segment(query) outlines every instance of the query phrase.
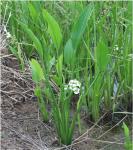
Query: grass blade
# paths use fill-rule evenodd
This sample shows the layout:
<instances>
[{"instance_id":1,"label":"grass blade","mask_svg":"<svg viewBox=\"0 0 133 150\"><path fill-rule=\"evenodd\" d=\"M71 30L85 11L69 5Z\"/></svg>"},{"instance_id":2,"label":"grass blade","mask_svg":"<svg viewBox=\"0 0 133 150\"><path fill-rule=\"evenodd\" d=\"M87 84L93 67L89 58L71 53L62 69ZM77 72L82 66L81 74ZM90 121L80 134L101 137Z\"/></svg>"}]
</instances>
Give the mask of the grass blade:
<instances>
[{"instance_id":1,"label":"grass blade","mask_svg":"<svg viewBox=\"0 0 133 150\"><path fill-rule=\"evenodd\" d=\"M28 28L28 26L23 23L19 21L19 23L22 28L26 33L31 40L32 40L35 47L41 59L43 56L43 50L42 46L40 42L33 32L32 31L32 30Z\"/></svg>"}]
</instances>

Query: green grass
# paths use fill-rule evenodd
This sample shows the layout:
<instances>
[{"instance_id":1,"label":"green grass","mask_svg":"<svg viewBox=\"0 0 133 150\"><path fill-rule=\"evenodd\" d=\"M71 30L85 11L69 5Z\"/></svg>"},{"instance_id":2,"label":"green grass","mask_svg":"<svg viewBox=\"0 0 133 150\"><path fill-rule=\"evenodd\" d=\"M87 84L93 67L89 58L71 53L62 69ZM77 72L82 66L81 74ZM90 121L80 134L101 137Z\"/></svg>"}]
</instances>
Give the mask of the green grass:
<instances>
[{"instance_id":1,"label":"green grass","mask_svg":"<svg viewBox=\"0 0 133 150\"><path fill-rule=\"evenodd\" d=\"M14 42L9 48L14 55L18 58L23 69L24 67L24 60L23 53L30 62L33 80L36 85L35 94L38 98L38 102L44 121L48 122L49 118L47 110L47 103L50 103L56 129L61 143L68 145L71 144L75 126L78 117L78 123L80 129L80 110L84 105L88 110L88 115L92 115L94 121L97 121L103 112L101 108L104 112L115 111L122 103L124 110L121 111L127 111L129 101L128 97L132 92L132 44L131 46L132 38L132 20L131 16L132 8L132 2L113 1L105 2L85 2L81 1L77 2L55 2L31 1L33 2L25 1L20 2L14 1L9 2L3 2L2 13L4 16L4 5L7 4L7 12L4 18L8 18L8 12L12 14L8 24L10 33L14 36L17 41L17 44ZM73 93L65 93L64 86L70 79L77 79L82 83L81 92L77 101L75 112L72 117L70 116L71 110L71 104ZM55 82L59 89L59 93L55 93L51 87L51 80ZM46 88L41 88L41 82L44 82ZM114 92L114 88L117 82L117 86ZM47 98L47 99L43 97L43 92ZM20 49L16 44L21 45Z\"/></svg>"}]
</instances>

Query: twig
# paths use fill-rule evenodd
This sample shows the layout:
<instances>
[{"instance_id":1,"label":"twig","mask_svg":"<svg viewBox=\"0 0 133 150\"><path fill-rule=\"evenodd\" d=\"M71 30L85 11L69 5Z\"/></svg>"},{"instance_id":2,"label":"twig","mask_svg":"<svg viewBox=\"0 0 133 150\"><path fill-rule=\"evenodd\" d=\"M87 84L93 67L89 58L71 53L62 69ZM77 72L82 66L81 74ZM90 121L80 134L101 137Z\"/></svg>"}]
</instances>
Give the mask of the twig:
<instances>
[{"instance_id":1,"label":"twig","mask_svg":"<svg viewBox=\"0 0 133 150\"><path fill-rule=\"evenodd\" d=\"M76 139L73 141L73 143L78 140L85 136L87 133L87 136L89 132L96 126L97 126L97 125L100 121L107 113L104 114L104 115L100 117L100 118L93 126L80 136Z\"/></svg>"},{"instance_id":2,"label":"twig","mask_svg":"<svg viewBox=\"0 0 133 150\"><path fill-rule=\"evenodd\" d=\"M127 116L127 115L115 125L104 133L97 138L98 139L99 139L105 135L110 131L120 124Z\"/></svg>"},{"instance_id":3,"label":"twig","mask_svg":"<svg viewBox=\"0 0 133 150\"><path fill-rule=\"evenodd\" d=\"M77 144L84 142L88 140L92 142L95 142L109 144L114 144L123 145L125 143L117 142L107 141L94 139L92 138L86 138L88 137L84 138L84 139L79 141L79 142L74 143L68 146L67 147L71 147ZM54 149L55 150L61 150L65 148L65 147L62 147Z\"/></svg>"}]
</instances>

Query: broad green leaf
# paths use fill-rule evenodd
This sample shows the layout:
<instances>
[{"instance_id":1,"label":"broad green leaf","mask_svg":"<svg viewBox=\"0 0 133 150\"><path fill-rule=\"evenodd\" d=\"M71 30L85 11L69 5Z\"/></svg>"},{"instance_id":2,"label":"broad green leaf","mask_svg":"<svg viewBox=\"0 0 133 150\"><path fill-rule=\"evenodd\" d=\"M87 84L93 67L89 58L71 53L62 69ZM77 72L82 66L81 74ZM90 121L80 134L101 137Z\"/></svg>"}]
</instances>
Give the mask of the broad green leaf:
<instances>
[{"instance_id":1,"label":"broad green leaf","mask_svg":"<svg viewBox=\"0 0 133 150\"><path fill-rule=\"evenodd\" d=\"M23 23L19 21L20 26L21 26L30 39L32 40L35 47L41 59L43 56L43 49L41 44L39 40L32 31L32 30L28 28L28 26Z\"/></svg>"},{"instance_id":2,"label":"broad green leaf","mask_svg":"<svg viewBox=\"0 0 133 150\"><path fill-rule=\"evenodd\" d=\"M84 32L87 26L88 21L93 11L93 5L91 4L89 5L84 9L75 25L71 34L71 37L67 42L64 49L64 60L66 64L70 64L70 63L74 58L75 57L74 54L80 42Z\"/></svg>"},{"instance_id":3,"label":"broad green leaf","mask_svg":"<svg viewBox=\"0 0 133 150\"><path fill-rule=\"evenodd\" d=\"M84 32L87 26L88 21L90 18L93 11L93 4L88 5L85 9L84 9L75 25L72 32L71 37L72 42L74 50L76 50L80 42Z\"/></svg>"},{"instance_id":4,"label":"broad green leaf","mask_svg":"<svg viewBox=\"0 0 133 150\"><path fill-rule=\"evenodd\" d=\"M39 63L34 59L33 58L30 62L30 64L32 71L32 77L34 82L37 83L42 80L44 80L44 74L42 69Z\"/></svg>"},{"instance_id":5,"label":"broad green leaf","mask_svg":"<svg viewBox=\"0 0 133 150\"><path fill-rule=\"evenodd\" d=\"M101 71L105 71L106 67L107 69L107 65L109 62L109 49L108 48L102 40L100 40L96 49L95 54L96 66L96 70L97 74L100 70L101 73Z\"/></svg>"},{"instance_id":6,"label":"broad green leaf","mask_svg":"<svg viewBox=\"0 0 133 150\"><path fill-rule=\"evenodd\" d=\"M38 13L34 7L32 3L29 2L28 5L28 9L29 7L30 14L33 20L36 21L38 16Z\"/></svg>"},{"instance_id":7,"label":"broad green leaf","mask_svg":"<svg viewBox=\"0 0 133 150\"><path fill-rule=\"evenodd\" d=\"M74 60L74 50L72 45L72 41L73 40L69 39L66 44L64 50L64 60L66 64L70 64L72 60L73 58Z\"/></svg>"},{"instance_id":8,"label":"broad green leaf","mask_svg":"<svg viewBox=\"0 0 133 150\"><path fill-rule=\"evenodd\" d=\"M46 9L43 9L43 16L44 20L48 23L48 31L55 45L56 49L59 49L62 39L62 36L60 28L57 22L53 17L54 16L52 16L48 13Z\"/></svg>"}]
</instances>

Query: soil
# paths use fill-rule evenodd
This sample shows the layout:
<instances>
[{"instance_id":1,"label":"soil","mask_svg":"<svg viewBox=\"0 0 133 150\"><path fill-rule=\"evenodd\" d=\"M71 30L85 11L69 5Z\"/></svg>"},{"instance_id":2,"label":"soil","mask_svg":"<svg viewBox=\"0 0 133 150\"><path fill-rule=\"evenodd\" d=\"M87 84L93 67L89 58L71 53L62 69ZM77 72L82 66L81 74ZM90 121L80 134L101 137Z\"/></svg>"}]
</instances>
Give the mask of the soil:
<instances>
[{"instance_id":1,"label":"soil","mask_svg":"<svg viewBox=\"0 0 133 150\"><path fill-rule=\"evenodd\" d=\"M123 146L124 140L123 132L115 132L117 131L109 132L102 137L98 139L99 136L106 132L106 128L109 124L105 124L104 126L97 125L92 127L93 123L88 120L82 119L82 134L87 133L83 136L79 135L77 127L76 129L73 141L74 141L72 145L68 147L62 146L64 145L59 145L58 140L57 134L56 134L54 126L51 119L48 124L42 122L38 107L36 98L33 93L34 85L31 79L31 74L28 66L24 67L26 68L23 72L19 70L19 66L18 62L16 58L12 56L8 56L2 53L1 58L2 56L1 63L2 61L1 68L2 75L1 86L1 94L2 102L1 107L2 111L1 118L1 126L2 124L1 133L1 149L4 150L55 150L64 149L69 150L67 149L80 150L124 150Z\"/></svg>"}]
</instances>

